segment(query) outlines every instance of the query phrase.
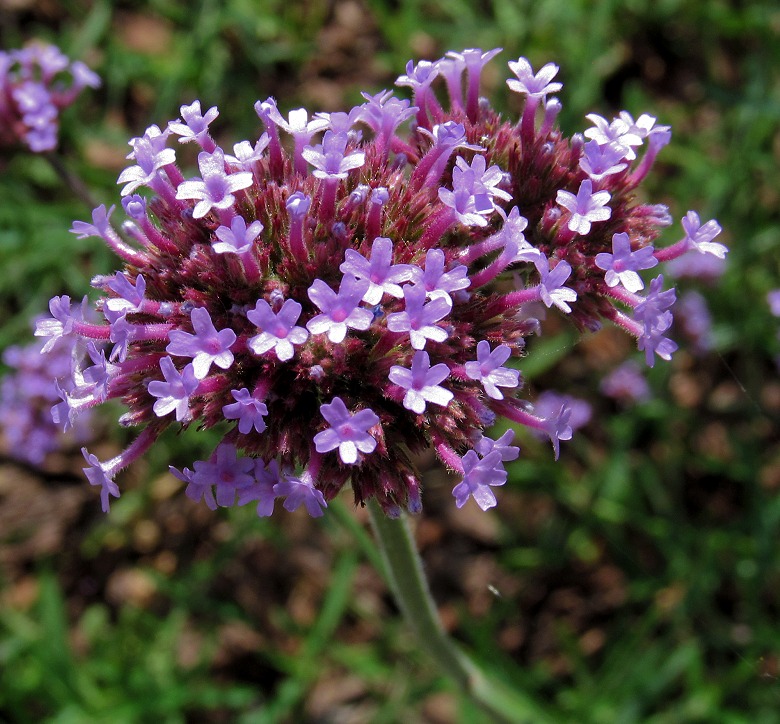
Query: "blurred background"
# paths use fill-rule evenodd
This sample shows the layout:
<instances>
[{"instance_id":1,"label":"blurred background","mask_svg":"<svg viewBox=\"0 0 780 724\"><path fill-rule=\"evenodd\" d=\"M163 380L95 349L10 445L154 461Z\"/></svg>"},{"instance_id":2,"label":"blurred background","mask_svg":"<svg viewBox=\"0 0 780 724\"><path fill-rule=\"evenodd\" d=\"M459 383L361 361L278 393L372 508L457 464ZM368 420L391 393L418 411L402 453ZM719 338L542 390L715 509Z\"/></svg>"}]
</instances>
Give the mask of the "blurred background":
<instances>
[{"instance_id":1,"label":"blurred background","mask_svg":"<svg viewBox=\"0 0 780 724\"><path fill-rule=\"evenodd\" d=\"M127 141L153 123L162 126L195 98L221 109L214 134L223 145L257 137L261 129L252 104L273 94L282 109L339 110L361 101L360 92L390 89L408 59L439 59L447 50L504 48L484 74L484 94L511 116L519 110L504 85L507 61L527 56L536 69L549 60L560 65L562 126L568 135L590 126L584 114L649 113L672 127L673 137L644 186L649 201L668 204L675 219L664 242L681 238L679 220L690 208L719 221L730 252L725 272L709 281L678 278L679 297L688 299L675 335L682 348L671 361L648 371L646 395L631 401L603 384L626 357L644 364L630 339L609 329L579 339L564 321L551 323L522 366L531 400L550 388L589 403L591 415L555 463L548 444L527 436L495 510L455 509L447 476L433 465L424 482L424 512L416 521L417 539L445 627L493 674L525 693L556 722L780 722L780 338L766 295L780 284L780 10L768 0L598 0L300 0L137 0L133 2L1 0L0 37L5 50L40 37L99 72L104 86L84 93L62 119L61 153L101 203L118 204L117 176L126 163ZM81 472L83 460L73 440L37 464L18 461L6 434L0 453L0 722L477 722L478 714L414 646L379 574L365 516L346 495L319 521L284 512L259 521L252 510L211 511L186 499L166 465L191 463L198 437L169 435L119 480L124 493L106 517ZM78 240L67 229L91 214L39 156L0 156L0 349L32 342L31 321L56 293L82 298L91 277L118 267L97 239ZM115 429L116 408L94 422L91 450L104 460L125 443Z\"/></svg>"}]
</instances>

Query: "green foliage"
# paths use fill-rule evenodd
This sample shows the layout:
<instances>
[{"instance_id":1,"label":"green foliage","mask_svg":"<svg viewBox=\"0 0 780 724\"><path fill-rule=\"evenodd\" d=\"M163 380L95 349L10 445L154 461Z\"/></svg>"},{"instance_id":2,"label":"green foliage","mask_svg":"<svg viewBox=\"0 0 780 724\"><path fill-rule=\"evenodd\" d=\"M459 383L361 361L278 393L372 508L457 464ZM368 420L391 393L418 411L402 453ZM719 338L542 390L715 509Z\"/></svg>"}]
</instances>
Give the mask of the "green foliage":
<instances>
[{"instance_id":1,"label":"green foliage","mask_svg":"<svg viewBox=\"0 0 780 724\"><path fill-rule=\"evenodd\" d=\"M360 4L253 0L146 0L136 3L70 0L47 16L6 10L5 45L42 35L91 63L105 84L65 115L62 144L72 170L84 178L101 203L118 203L117 178L128 138L176 116L179 105L199 96L205 107L220 106L217 134L237 140L258 133L253 101L275 94L285 110L312 102L312 61L328 49L327 30L370 36L376 50L371 69L344 66L317 80L335 83L351 99L358 89L388 89L408 59L469 47L504 47L503 61L525 55L537 66L551 60L561 65L563 125L569 132L585 127L584 113L650 112L675 133L646 189L650 199L669 204L676 220L690 208L720 221L729 248L729 270L706 295L716 324L717 350L700 360L682 354L669 371L659 364L651 376L653 401L625 410L598 398L597 385L606 368L571 332L540 338L521 368L530 385L591 397L595 420L552 461L548 445L524 438L522 460L514 465L496 517L497 539L486 542L434 504L446 482L431 478L425 520L439 537L428 531L434 590L458 636L486 669L525 692L560 721L669 724L683 722L777 722L780 586L777 546L780 522L777 378L778 324L766 308L765 293L780 286L780 149L780 46L775 39L780 18L772 3L585 0L365 0L366 16L356 26L343 19ZM39 592L32 608L0 605L0 720L69 722L306 721L313 689L331 679L356 688L352 703L372 722L422 720L423 707L440 700L457 702L455 719L475 722L477 714L420 656L395 613L365 596L376 550L351 509L336 505L314 536L327 542L327 577L309 620L288 609L288 598L269 587L267 619L259 617L257 600L234 599L230 586L258 573L253 567L306 541L283 528L290 518L259 522L249 509L214 518L222 532L205 544L195 535L168 542L181 564L168 576L129 547L130 530L160 504L152 482L168 463L188 464L193 437L170 435L147 461L149 483L130 488L101 523L81 520L80 549L31 562ZM30 339L29 324L54 293L80 298L93 275L112 271L115 262L96 239L78 240L67 229L92 211L63 187L46 159L17 156L0 160L0 348ZM78 596L70 569L75 557L92 574L115 557L154 580L154 606ZM220 630L239 625L262 633L262 645L245 658L252 671L219 670ZM486 604L457 577L468 563L488 561L509 584ZM517 113L497 64L486 74L500 106ZM180 652L193 631L200 643L193 659ZM256 561L247 553L260 539L266 547ZM679 393L686 384L700 393L692 400ZM665 241L680 238L677 221Z\"/></svg>"}]
</instances>

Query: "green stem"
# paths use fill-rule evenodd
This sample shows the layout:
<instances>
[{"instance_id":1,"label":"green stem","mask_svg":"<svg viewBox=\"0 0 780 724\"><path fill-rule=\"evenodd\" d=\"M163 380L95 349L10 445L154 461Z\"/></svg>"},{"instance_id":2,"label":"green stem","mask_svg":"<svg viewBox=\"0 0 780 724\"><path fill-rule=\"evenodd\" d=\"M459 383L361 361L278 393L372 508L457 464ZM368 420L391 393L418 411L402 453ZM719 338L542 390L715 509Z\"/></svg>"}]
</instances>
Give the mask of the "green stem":
<instances>
[{"instance_id":1,"label":"green stem","mask_svg":"<svg viewBox=\"0 0 780 724\"><path fill-rule=\"evenodd\" d=\"M368 505L371 521L385 567L385 576L404 618L414 633L417 642L434 660L443 672L448 676L496 721L517 724L539 723L549 721L550 717L533 702L494 678L487 675L466 655L444 631L422 569L422 564L406 516L395 519L388 518L374 500L369 500Z\"/></svg>"},{"instance_id":2,"label":"green stem","mask_svg":"<svg viewBox=\"0 0 780 724\"><path fill-rule=\"evenodd\" d=\"M62 158L55 152L48 152L43 155L63 182L88 208L91 211L97 207L98 203L81 179L68 168Z\"/></svg>"}]
</instances>

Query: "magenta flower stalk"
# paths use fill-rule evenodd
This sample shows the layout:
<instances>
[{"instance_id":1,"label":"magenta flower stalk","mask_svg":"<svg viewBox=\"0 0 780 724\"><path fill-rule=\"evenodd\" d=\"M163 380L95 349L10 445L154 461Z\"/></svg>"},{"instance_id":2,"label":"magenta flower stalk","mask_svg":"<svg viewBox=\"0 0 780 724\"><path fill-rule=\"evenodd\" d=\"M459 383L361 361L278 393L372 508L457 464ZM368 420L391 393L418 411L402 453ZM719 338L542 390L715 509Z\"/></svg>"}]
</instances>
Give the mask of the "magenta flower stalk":
<instances>
[{"instance_id":1,"label":"magenta flower stalk","mask_svg":"<svg viewBox=\"0 0 780 724\"><path fill-rule=\"evenodd\" d=\"M414 105L384 90L344 113L312 114L302 108L283 114L272 97L254 105L265 131L258 139L238 140L229 153L214 141L219 110L196 101L180 108L181 117L132 140L129 167L119 175L130 243L118 238L107 222L112 209L96 208L91 222L74 222L74 233L101 237L122 259L120 272L92 281L99 294L93 319L66 297L56 297L37 331L48 351L78 338L108 345L62 400L58 415L70 423L104 399L120 399L127 408L120 423L139 430L145 448L169 425L227 430L212 456L175 472L191 497L212 506L256 504L259 516L271 515L276 505L320 515L345 486L359 505L372 500L387 516L421 509L420 480L415 455L430 448L457 478L453 495L458 507L472 501L485 510L498 502L515 446L489 442L488 427L500 417L549 437L556 457L577 426L577 406L565 399L536 412L525 400L517 362L540 323L527 312L532 300L569 317L579 329L594 329L609 320L633 335L648 364L671 358L674 292L659 273L644 291L643 271L687 253L726 256L716 221L702 223L693 211L684 218L684 239L664 250L656 240L672 219L665 206L641 203L638 188L670 134L650 116L589 117L593 127L568 139L555 124L562 104L550 95L562 89L553 63L535 73L525 58L510 62L509 88L525 98L521 122L503 119L479 93L480 72L498 52L472 48L437 61L409 64L397 84L412 91ZM106 501L119 492L113 480L118 467L90 459L89 473ZM183 153L197 154L198 176L186 177L176 159ZM451 105L441 106L437 86L446 87Z\"/></svg>"}]
</instances>

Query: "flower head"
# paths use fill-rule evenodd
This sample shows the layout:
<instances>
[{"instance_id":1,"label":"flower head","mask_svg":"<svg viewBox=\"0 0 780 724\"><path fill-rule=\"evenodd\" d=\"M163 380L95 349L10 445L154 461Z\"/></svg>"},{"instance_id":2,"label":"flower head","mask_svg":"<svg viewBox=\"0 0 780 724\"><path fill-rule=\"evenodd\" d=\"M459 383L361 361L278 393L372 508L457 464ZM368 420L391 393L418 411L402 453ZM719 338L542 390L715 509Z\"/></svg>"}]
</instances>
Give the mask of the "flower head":
<instances>
[{"instance_id":1,"label":"flower head","mask_svg":"<svg viewBox=\"0 0 780 724\"><path fill-rule=\"evenodd\" d=\"M524 58L512 63L509 87L527 96L520 122L501 117L478 92L482 67L499 51L471 48L436 61L410 62L398 83L412 88L414 106L385 91L364 95L360 106L324 115L297 108L284 114L273 97L254 105L265 129L258 139L237 141L229 154L210 135L219 112L193 101L172 124L150 127L131 143L133 164L120 175L130 245L112 229L106 207L95 209L91 223L74 223L74 233L101 237L124 261L119 273L92 281L99 294L93 317L64 297L55 297L36 332L51 353L75 340L91 348L89 366L80 365L58 389L53 405L62 425L76 423L82 411L114 397L127 405L120 424L141 431L117 462L90 465L89 476L110 496L116 470L136 458L172 424L224 432L212 456L173 473L185 483L187 495L210 506L256 503L258 516L272 515L277 498L288 511L302 507L317 517L343 488L350 487L358 504L374 497L387 514L420 510L418 455L428 448L463 478L453 491L459 507L472 497L483 510L496 504L495 489L508 478L503 464L520 454L509 436L491 439L487 428L500 417L549 435L556 456L577 425L576 406L565 400L535 414L524 400L520 373L506 365L511 354L525 354L525 339L541 327L529 304L560 310L580 329L593 329L610 320L632 334L651 361L670 357L673 290L663 291L660 276L641 297L636 273L693 249L720 254L713 240L716 223L685 217L686 239L662 250L653 244L672 219L666 206L640 203L638 187L670 134L650 116L622 114L611 123L596 116L585 136L566 137L555 124L562 104L548 95L561 89L553 63L535 73ZM177 138L199 144L198 177L185 177L171 146ZM31 90L26 102L45 116L45 102ZM443 107L438 85L446 85L451 107Z\"/></svg>"},{"instance_id":2,"label":"flower head","mask_svg":"<svg viewBox=\"0 0 780 724\"><path fill-rule=\"evenodd\" d=\"M21 49L0 52L0 146L11 147L23 145L35 154L54 150L58 144L59 116L62 111L73 104L80 92L86 87L97 88L100 84L100 78L80 61L70 61L56 46L35 42Z\"/></svg>"}]
</instances>

